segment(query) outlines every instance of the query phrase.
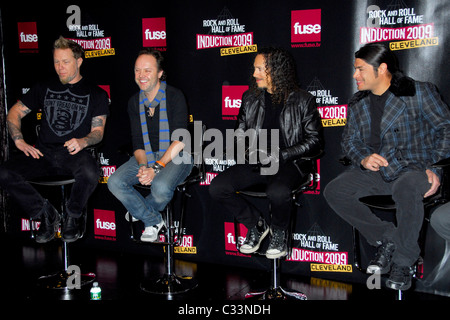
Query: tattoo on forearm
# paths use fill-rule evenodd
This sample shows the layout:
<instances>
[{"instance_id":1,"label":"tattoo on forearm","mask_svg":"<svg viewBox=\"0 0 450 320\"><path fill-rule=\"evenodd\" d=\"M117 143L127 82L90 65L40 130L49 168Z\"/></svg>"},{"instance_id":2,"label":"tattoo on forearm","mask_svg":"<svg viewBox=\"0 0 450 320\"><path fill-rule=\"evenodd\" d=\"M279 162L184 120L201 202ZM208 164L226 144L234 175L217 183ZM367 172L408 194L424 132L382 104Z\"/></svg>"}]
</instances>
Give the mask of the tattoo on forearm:
<instances>
[{"instance_id":1,"label":"tattoo on forearm","mask_svg":"<svg viewBox=\"0 0 450 320\"><path fill-rule=\"evenodd\" d=\"M21 101L18 101L15 106L15 107L17 111L16 115L17 114L16 118L12 117L7 119L8 130L13 141L23 139L23 136L21 130L21 119L31 112L31 110L24 105Z\"/></svg>"},{"instance_id":2,"label":"tattoo on forearm","mask_svg":"<svg viewBox=\"0 0 450 320\"><path fill-rule=\"evenodd\" d=\"M24 138L19 127L10 121L7 121L8 126L8 130L11 137L13 141L19 140Z\"/></svg>"},{"instance_id":3,"label":"tattoo on forearm","mask_svg":"<svg viewBox=\"0 0 450 320\"><path fill-rule=\"evenodd\" d=\"M89 146L94 145L98 143L102 140L103 135L100 131L96 130L91 132L84 138L86 142L87 145L85 146Z\"/></svg>"},{"instance_id":4,"label":"tattoo on forearm","mask_svg":"<svg viewBox=\"0 0 450 320\"><path fill-rule=\"evenodd\" d=\"M85 138L86 146L89 146L94 145L98 143L102 140L103 136L103 131L106 119L106 116L97 116L92 119L91 123L91 127L92 129L97 128L97 130L94 130L89 133ZM98 128L102 128L99 131Z\"/></svg>"}]
</instances>

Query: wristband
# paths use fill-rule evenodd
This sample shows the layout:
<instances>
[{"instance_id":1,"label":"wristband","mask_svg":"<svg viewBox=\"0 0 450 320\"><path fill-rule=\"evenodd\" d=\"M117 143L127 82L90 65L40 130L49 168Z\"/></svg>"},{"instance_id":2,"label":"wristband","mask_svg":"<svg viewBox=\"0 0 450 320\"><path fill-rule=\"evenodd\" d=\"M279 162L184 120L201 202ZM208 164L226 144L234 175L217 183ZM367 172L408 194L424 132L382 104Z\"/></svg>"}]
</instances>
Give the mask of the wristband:
<instances>
[{"instance_id":1,"label":"wristband","mask_svg":"<svg viewBox=\"0 0 450 320\"><path fill-rule=\"evenodd\" d=\"M140 163L139 168L143 166L148 166L145 164L141 164Z\"/></svg>"},{"instance_id":2,"label":"wristband","mask_svg":"<svg viewBox=\"0 0 450 320\"><path fill-rule=\"evenodd\" d=\"M160 165L161 165L164 169L166 165L161 161L160 162L159 160L155 162Z\"/></svg>"}]
</instances>

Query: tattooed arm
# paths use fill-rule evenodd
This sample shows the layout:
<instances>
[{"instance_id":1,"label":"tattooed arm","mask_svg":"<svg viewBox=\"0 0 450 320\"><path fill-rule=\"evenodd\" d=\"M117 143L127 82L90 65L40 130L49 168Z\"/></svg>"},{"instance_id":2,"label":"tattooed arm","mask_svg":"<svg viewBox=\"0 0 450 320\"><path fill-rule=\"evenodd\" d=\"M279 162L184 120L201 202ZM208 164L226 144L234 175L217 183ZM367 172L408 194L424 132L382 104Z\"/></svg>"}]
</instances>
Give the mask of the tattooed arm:
<instances>
[{"instance_id":1,"label":"tattooed arm","mask_svg":"<svg viewBox=\"0 0 450 320\"><path fill-rule=\"evenodd\" d=\"M19 100L8 112L7 120L8 130L13 141L18 149L25 153L26 156L31 156L37 159L44 155L37 149L30 145L26 143L23 137L21 129L21 122L22 118L29 114L32 111L27 107Z\"/></svg>"},{"instance_id":2,"label":"tattooed arm","mask_svg":"<svg viewBox=\"0 0 450 320\"><path fill-rule=\"evenodd\" d=\"M64 146L65 146L70 154L73 155L77 153L83 149L89 146L95 145L101 141L103 137L106 120L106 115L102 115L93 118L91 122L91 131L86 137L79 139L74 138L70 140L65 142Z\"/></svg>"}]
</instances>

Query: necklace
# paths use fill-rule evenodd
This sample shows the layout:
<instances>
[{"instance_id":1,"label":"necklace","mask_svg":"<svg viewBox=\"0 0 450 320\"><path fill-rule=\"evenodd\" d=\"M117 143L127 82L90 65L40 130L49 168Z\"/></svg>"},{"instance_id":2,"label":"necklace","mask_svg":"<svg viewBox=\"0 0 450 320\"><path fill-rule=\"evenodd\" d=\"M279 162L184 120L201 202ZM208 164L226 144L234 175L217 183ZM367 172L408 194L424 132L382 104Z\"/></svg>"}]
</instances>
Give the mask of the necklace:
<instances>
[{"instance_id":1,"label":"necklace","mask_svg":"<svg viewBox=\"0 0 450 320\"><path fill-rule=\"evenodd\" d=\"M148 115L151 119L152 118L155 112L155 109L157 108L153 108L149 107L148 110Z\"/></svg>"}]
</instances>

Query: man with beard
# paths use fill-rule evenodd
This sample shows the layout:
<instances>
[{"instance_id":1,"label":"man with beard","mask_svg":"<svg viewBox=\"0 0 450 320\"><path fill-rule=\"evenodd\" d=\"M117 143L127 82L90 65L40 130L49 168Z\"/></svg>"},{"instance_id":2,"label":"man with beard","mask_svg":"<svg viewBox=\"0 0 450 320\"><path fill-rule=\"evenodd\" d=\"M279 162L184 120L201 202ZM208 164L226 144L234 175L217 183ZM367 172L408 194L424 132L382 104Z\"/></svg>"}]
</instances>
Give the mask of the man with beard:
<instances>
[{"instance_id":1,"label":"man with beard","mask_svg":"<svg viewBox=\"0 0 450 320\"><path fill-rule=\"evenodd\" d=\"M122 203L127 210L127 219L137 219L143 221L145 228L140 240L146 242L155 242L158 238L158 232L165 225L160 213L172 199L175 188L190 174L193 164L192 156L187 152L183 152L184 145L182 141L171 141L171 134L178 129L187 129L187 122L188 118L186 101L181 91L165 83L164 58L160 52L154 49L146 48L141 51L136 60L134 70L136 83L140 90L129 99L128 106L132 137L133 155L127 162L118 168L108 180L108 188ZM149 195L145 197L132 186L139 184L150 186L151 191Z\"/></svg>"},{"instance_id":2,"label":"man with beard","mask_svg":"<svg viewBox=\"0 0 450 320\"><path fill-rule=\"evenodd\" d=\"M42 220L36 236L36 242L44 243L53 239L61 218L57 211L48 200L43 198L27 180L53 174L72 175L75 180L66 206L67 214L62 224L62 239L67 242L75 241L80 237L79 219L90 195L94 190L98 182L99 172L98 164L86 147L99 143L103 137L109 103L107 93L97 86L89 82L81 75L80 70L83 60L83 48L75 42L61 37L55 41L53 48L53 62L58 79L55 78L35 84L8 112L7 121L9 133L19 152L12 155L11 159L0 166L0 187L4 189L31 218ZM40 109L42 110L42 120L36 145L30 145L24 139L21 128L23 117Z\"/></svg>"}]
</instances>

